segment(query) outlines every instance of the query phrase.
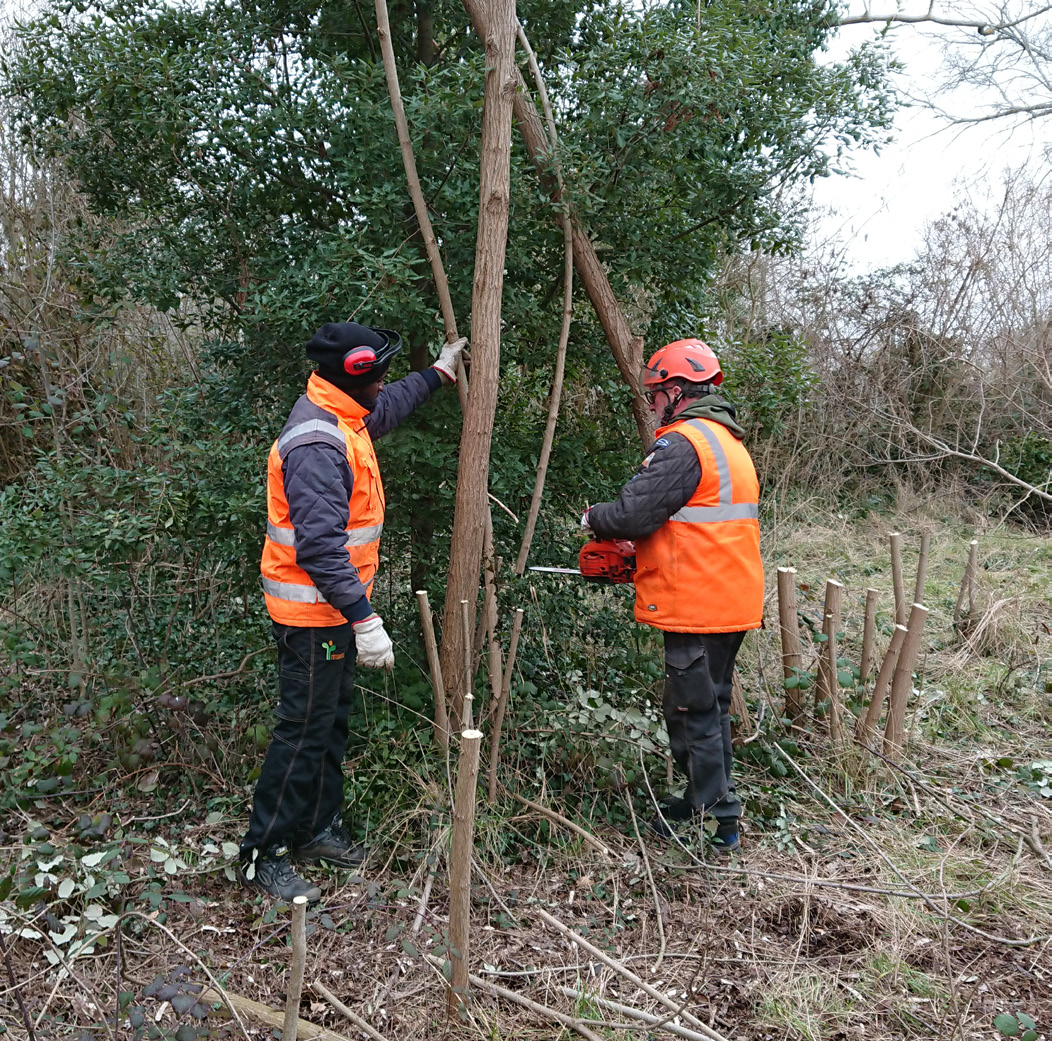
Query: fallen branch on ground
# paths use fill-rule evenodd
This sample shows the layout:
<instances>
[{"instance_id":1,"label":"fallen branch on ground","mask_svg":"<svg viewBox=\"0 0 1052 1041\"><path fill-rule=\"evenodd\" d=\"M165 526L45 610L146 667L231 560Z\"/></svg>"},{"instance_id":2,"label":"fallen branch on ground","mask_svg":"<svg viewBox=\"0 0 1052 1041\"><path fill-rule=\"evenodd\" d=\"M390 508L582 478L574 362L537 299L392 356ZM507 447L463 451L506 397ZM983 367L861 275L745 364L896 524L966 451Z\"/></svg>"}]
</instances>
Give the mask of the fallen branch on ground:
<instances>
[{"instance_id":1,"label":"fallen branch on ground","mask_svg":"<svg viewBox=\"0 0 1052 1041\"><path fill-rule=\"evenodd\" d=\"M659 1025L661 1030L691 1041L709 1041L709 1035L700 1033L667 1021L656 1015L639 1010L627 1005L584 992L561 984L558 989L564 994L579 1000L586 1000L592 1002L600 1007L640 1021L640 1027L652 1028Z\"/></svg>"},{"instance_id":2,"label":"fallen branch on ground","mask_svg":"<svg viewBox=\"0 0 1052 1041\"><path fill-rule=\"evenodd\" d=\"M312 987L317 993L328 1001L336 1010L340 1012L353 1024L371 1037L375 1041L388 1041L385 1037L377 1031L364 1019L339 1000L319 982L313 982Z\"/></svg>"},{"instance_id":3,"label":"fallen branch on ground","mask_svg":"<svg viewBox=\"0 0 1052 1041\"><path fill-rule=\"evenodd\" d=\"M201 993L198 1000L205 1003L223 1002L239 1013L268 1026L281 1029L284 1022L284 1013L269 1007L261 1003L226 990L220 992L210 987ZM299 1018L297 1035L299 1041L351 1041L344 1036Z\"/></svg>"},{"instance_id":4,"label":"fallen branch on ground","mask_svg":"<svg viewBox=\"0 0 1052 1041\"><path fill-rule=\"evenodd\" d=\"M547 923L576 944L641 989L672 1012L674 1016L681 1016L711 1041L726 1041L723 1035L711 1029L697 1017L686 1011L686 1001L678 1003L670 997L644 981L630 970L621 962L604 952L576 933L540 906L534 906L532 910Z\"/></svg>"},{"instance_id":5,"label":"fallen branch on ground","mask_svg":"<svg viewBox=\"0 0 1052 1041\"><path fill-rule=\"evenodd\" d=\"M552 809L509 790L505 789L510 797L516 801L539 813L563 827L573 832L594 849L607 857L613 858L613 852L605 844L575 823Z\"/></svg>"},{"instance_id":6,"label":"fallen branch on ground","mask_svg":"<svg viewBox=\"0 0 1052 1041\"><path fill-rule=\"evenodd\" d=\"M482 990L520 1005L546 1018L560 1023L564 1026L577 1032L588 1041L603 1041L591 1029L579 1020L535 1001L519 993L500 986L473 974L469 974L470 983ZM425 959L441 971L443 964L442 960L432 955L424 954Z\"/></svg>"}]
</instances>

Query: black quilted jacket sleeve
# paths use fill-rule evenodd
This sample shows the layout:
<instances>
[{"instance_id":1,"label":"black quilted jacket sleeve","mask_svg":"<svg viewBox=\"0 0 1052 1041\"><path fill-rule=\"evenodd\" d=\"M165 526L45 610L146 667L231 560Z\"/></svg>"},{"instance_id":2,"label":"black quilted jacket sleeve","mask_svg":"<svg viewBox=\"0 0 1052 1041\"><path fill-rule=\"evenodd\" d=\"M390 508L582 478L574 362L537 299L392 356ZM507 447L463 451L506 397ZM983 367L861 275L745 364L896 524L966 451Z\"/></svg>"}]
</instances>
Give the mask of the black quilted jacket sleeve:
<instances>
[{"instance_id":1,"label":"black quilted jacket sleeve","mask_svg":"<svg viewBox=\"0 0 1052 1041\"><path fill-rule=\"evenodd\" d=\"M436 370L430 368L420 372L412 372L404 378L387 386L380 392L373 410L364 418L364 425L374 442L398 426L418 407L426 401L441 385L441 379Z\"/></svg>"},{"instance_id":2,"label":"black quilted jacket sleeve","mask_svg":"<svg viewBox=\"0 0 1052 1041\"><path fill-rule=\"evenodd\" d=\"M589 507L589 522L596 535L601 538L637 539L651 534L688 502L696 490L701 478L701 465L696 451L689 441L680 434L668 433L656 441L638 471L622 489L616 501Z\"/></svg>"}]
</instances>

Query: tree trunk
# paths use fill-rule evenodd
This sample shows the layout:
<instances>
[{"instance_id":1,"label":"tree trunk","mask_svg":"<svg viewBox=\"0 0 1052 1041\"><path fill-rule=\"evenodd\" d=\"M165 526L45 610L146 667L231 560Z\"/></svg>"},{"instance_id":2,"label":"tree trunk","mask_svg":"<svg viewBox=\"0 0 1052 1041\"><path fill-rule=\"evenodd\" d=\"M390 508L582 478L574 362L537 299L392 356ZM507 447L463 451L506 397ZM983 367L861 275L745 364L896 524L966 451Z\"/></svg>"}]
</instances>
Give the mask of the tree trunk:
<instances>
[{"instance_id":1,"label":"tree trunk","mask_svg":"<svg viewBox=\"0 0 1052 1041\"><path fill-rule=\"evenodd\" d=\"M644 447L648 447L653 439L653 419L639 389L643 358L643 339L633 334L586 231L575 219L573 225L573 250L574 264L600 322L623 379L633 391L633 411ZM550 149L541 118L519 71L516 67L512 73L514 80L514 115L525 145L545 188L554 202L563 202L559 186L550 166ZM480 0L462 0L478 34L484 39L494 16L493 8Z\"/></svg>"},{"instance_id":2,"label":"tree trunk","mask_svg":"<svg viewBox=\"0 0 1052 1041\"><path fill-rule=\"evenodd\" d=\"M451 545L450 570L443 619L441 658L446 689L454 700L450 707L451 719L460 720L465 648L463 629L459 617L461 601L467 601L473 614L478 595L488 503L488 473L499 382L501 306L510 201L510 155L512 98L515 82L514 45L517 20L514 0L489 0L487 30L482 34L486 49L486 72L481 138L480 199L472 301L472 382L463 417L456 501Z\"/></svg>"}]
</instances>

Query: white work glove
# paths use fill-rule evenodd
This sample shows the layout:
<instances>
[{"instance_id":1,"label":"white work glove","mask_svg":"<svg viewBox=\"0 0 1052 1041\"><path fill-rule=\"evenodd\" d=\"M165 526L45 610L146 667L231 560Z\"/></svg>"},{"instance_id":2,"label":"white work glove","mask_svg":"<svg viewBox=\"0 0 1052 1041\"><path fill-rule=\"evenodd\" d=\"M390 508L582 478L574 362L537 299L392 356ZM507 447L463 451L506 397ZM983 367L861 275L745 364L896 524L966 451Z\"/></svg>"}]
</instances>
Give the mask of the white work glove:
<instances>
[{"instance_id":1,"label":"white work glove","mask_svg":"<svg viewBox=\"0 0 1052 1041\"><path fill-rule=\"evenodd\" d=\"M589 512L591 507L587 508L581 516L580 525L582 533L590 537L594 535L594 532L589 523Z\"/></svg>"},{"instance_id":2,"label":"white work glove","mask_svg":"<svg viewBox=\"0 0 1052 1041\"><path fill-rule=\"evenodd\" d=\"M393 643L384 628L383 621L378 615L374 614L358 622L352 623L352 628L355 636L357 651L357 665L367 668L381 668L391 671L394 665Z\"/></svg>"},{"instance_id":3,"label":"white work glove","mask_svg":"<svg viewBox=\"0 0 1052 1041\"><path fill-rule=\"evenodd\" d=\"M468 342L466 337L462 337L452 343L444 345L437 360L431 366L438 371L444 382L455 384L457 380L456 375L457 361Z\"/></svg>"}]
</instances>

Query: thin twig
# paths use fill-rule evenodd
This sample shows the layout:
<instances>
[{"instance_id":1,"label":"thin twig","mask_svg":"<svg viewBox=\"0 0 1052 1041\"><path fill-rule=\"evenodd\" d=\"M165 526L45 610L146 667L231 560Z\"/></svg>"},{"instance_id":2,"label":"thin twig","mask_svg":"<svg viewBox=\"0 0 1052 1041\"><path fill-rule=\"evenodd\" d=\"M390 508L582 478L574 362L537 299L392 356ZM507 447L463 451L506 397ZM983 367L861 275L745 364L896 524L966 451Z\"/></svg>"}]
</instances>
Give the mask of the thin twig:
<instances>
[{"instance_id":1,"label":"thin twig","mask_svg":"<svg viewBox=\"0 0 1052 1041\"><path fill-rule=\"evenodd\" d=\"M235 669L204 676L196 677L178 682L179 687L190 687L217 680L231 678L246 672L246 666L251 659L258 655L273 650L269 646L247 653L243 658L239 666Z\"/></svg>"},{"instance_id":2,"label":"thin twig","mask_svg":"<svg viewBox=\"0 0 1052 1041\"><path fill-rule=\"evenodd\" d=\"M573 230L568 210L559 207L557 214L564 240L563 304L560 332L550 393L548 413L537 465L535 483L527 518L526 526L514 571L519 576L524 573L542 501L546 475L554 440L563 387L567 347L573 308ZM559 197L565 197L565 187L558 155L558 139L555 119L535 53L530 45L520 22L516 31L520 44L526 53L545 117Z\"/></svg>"},{"instance_id":3,"label":"thin twig","mask_svg":"<svg viewBox=\"0 0 1052 1041\"><path fill-rule=\"evenodd\" d=\"M437 863L435 868L427 873L421 897L418 906L417 911L411 931L412 935L418 935L423 922L430 895L437 872Z\"/></svg>"},{"instance_id":4,"label":"thin twig","mask_svg":"<svg viewBox=\"0 0 1052 1041\"><path fill-rule=\"evenodd\" d=\"M497 774L500 760L500 739L510 694L510 689L525 610L518 608L515 612L505 667L498 698L493 708L491 727L487 791L488 804L492 805L496 799Z\"/></svg>"},{"instance_id":5,"label":"thin twig","mask_svg":"<svg viewBox=\"0 0 1052 1041\"><path fill-rule=\"evenodd\" d=\"M320 982L316 981L311 985L313 989L330 1003L336 1010L340 1012L352 1023L375 1041L388 1041L385 1037L373 1028L368 1022L339 1000Z\"/></svg>"},{"instance_id":6,"label":"thin twig","mask_svg":"<svg viewBox=\"0 0 1052 1041\"><path fill-rule=\"evenodd\" d=\"M440 747L448 751L449 729L446 695L427 590L417 590L416 595L422 625L434 699L434 712L433 733L435 740Z\"/></svg>"},{"instance_id":7,"label":"thin twig","mask_svg":"<svg viewBox=\"0 0 1052 1041\"><path fill-rule=\"evenodd\" d=\"M660 897L654 879L647 848L641 835L635 811L631 792L626 786L625 795L634 831L641 853L646 873L654 901L659 937L659 950L657 958L651 970L654 974L658 971L663 961L666 948L666 942ZM642 746L639 745L639 755L641 768L645 771Z\"/></svg>"},{"instance_id":8,"label":"thin twig","mask_svg":"<svg viewBox=\"0 0 1052 1041\"><path fill-rule=\"evenodd\" d=\"M557 812L543 805L518 794L506 788L508 795L516 801L541 814L554 822L578 835L586 843L606 857L613 857L612 851L605 844L575 823Z\"/></svg>"}]
</instances>

